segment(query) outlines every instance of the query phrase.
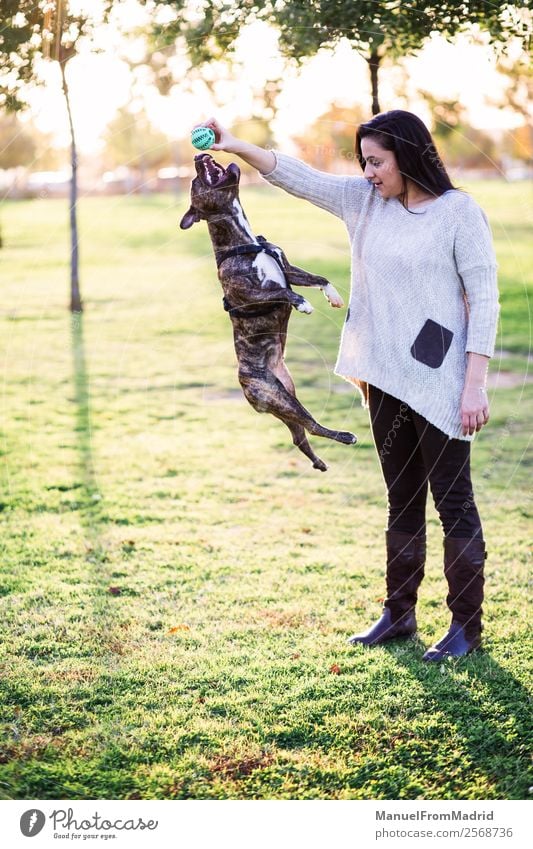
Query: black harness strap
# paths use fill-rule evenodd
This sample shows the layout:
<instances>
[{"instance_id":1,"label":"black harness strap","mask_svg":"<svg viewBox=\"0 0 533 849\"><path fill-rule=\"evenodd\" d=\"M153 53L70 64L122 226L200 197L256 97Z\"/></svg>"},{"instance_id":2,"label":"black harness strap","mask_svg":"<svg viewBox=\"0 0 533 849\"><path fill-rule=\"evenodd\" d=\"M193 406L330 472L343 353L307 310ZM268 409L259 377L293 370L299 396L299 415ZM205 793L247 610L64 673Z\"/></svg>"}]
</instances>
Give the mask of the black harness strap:
<instances>
[{"instance_id":1,"label":"black harness strap","mask_svg":"<svg viewBox=\"0 0 533 849\"><path fill-rule=\"evenodd\" d=\"M244 305L244 307L232 307L225 296L223 298L223 304L224 308L232 317L239 318L253 318L267 315L272 312L280 306L287 303L283 301L271 302L251 302L251 304L257 304L257 308L253 309Z\"/></svg>"},{"instance_id":2,"label":"black harness strap","mask_svg":"<svg viewBox=\"0 0 533 849\"><path fill-rule=\"evenodd\" d=\"M244 255L256 255L261 252L265 252L275 260L282 271L285 271L279 257L276 251L268 246L266 238L260 235L257 236L258 244L250 243L237 246L229 249L216 251L215 253L218 266L227 259L232 257Z\"/></svg>"},{"instance_id":3,"label":"black harness strap","mask_svg":"<svg viewBox=\"0 0 533 849\"><path fill-rule=\"evenodd\" d=\"M267 246L265 237L261 236L257 236L258 244L247 244L241 245L225 250L220 250L215 252L216 259L218 268L227 259L237 256L248 255L256 255L261 252L265 252L275 260L283 273L285 272L279 257L275 250ZM240 318L252 318L267 315L286 302L279 301L275 302L251 302L250 306L240 307L232 307L224 295L223 300L224 309L233 317ZM256 309L250 308L253 303L257 304ZM291 288L287 282L287 288Z\"/></svg>"}]
</instances>

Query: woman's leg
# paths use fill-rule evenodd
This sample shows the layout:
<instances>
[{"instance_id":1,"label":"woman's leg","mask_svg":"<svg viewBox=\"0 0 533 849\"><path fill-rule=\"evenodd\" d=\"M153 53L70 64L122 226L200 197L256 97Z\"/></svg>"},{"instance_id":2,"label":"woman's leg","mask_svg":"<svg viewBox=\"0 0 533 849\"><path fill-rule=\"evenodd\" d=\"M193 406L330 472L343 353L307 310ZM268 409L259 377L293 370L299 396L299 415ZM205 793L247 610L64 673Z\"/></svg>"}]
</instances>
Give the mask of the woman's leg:
<instances>
[{"instance_id":1,"label":"woman's leg","mask_svg":"<svg viewBox=\"0 0 533 849\"><path fill-rule=\"evenodd\" d=\"M381 619L366 632L352 636L348 642L374 645L399 636L408 636L416 631L416 619L414 614L418 588L423 578L426 552L425 527L425 508L427 493L425 470L409 408L403 403L373 386L369 386L369 401L371 425L388 493L388 523L386 535L387 561L386 580L387 594Z\"/></svg>"},{"instance_id":2,"label":"woman's leg","mask_svg":"<svg viewBox=\"0 0 533 849\"><path fill-rule=\"evenodd\" d=\"M419 446L435 505L440 517L445 536L459 538L482 538L482 529L479 514L475 504L471 479L470 462L470 442L449 437L418 414L413 412L412 417L417 434Z\"/></svg>"},{"instance_id":3,"label":"woman's leg","mask_svg":"<svg viewBox=\"0 0 533 849\"><path fill-rule=\"evenodd\" d=\"M420 444L435 505L441 520L444 532L444 569L449 588L447 602L452 614L452 623L449 631L444 638L427 652L423 659L430 660L440 660L449 655L460 656L468 653L480 645L484 576L484 564L486 556L481 523L474 499L470 471L470 443L463 440L451 439L415 413L413 419L419 436Z\"/></svg>"},{"instance_id":4,"label":"woman's leg","mask_svg":"<svg viewBox=\"0 0 533 849\"><path fill-rule=\"evenodd\" d=\"M373 386L369 386L369 406L371 426L376 447L388 493L388 529L416 536L425 536L425 515L427 495L427 483L426 468L420 447L418 434L413 418L413 411L404 403Z\"/></svg>"}]
</instances>

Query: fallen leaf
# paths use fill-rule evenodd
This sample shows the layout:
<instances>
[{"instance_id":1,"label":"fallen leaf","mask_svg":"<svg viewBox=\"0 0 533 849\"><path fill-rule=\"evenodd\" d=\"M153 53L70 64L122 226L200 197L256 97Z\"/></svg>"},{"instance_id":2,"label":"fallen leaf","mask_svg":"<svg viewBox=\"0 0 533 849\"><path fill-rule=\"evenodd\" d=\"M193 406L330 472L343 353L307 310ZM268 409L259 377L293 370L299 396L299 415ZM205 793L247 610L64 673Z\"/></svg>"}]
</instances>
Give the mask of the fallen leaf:
<instances>
[{"instance_id":1,"label":"fallen leaf","mask_svg":"<svg viewBox=\"0 0 533 849\"><path fill-rule=\"evenodd\" d=\"M338 675L341 674L341 670L339 666L337 664L333 664L330 668L330 673Z\"/></svg>"},{"instance_id":2,"label":"fallen leaf","mask_svg":"<svg viewBox=\"0 0 533 849\"><path fill-rule=\"evenodd\" d=\"M182 631L189 631L190 629L189 625L184 624L180 624L178 625L173 627L168 630L167 634L173 634Z\"/></svg>"},{"instance_id":3,"label":"fallen leaf","mask_svg":"<svg viewBox=\"0 0 533 849\"><path fill-rule=\"evenodd\" d=\"M295 660L300 658L301 657L301 653L299 652L297 652L291 655L291 659L293 659Z\"/></svg>"},{"instance_id":4,"label":"fallen leaf","mask_svg":"<svg viewBox=\"0 0 533 849\"><path fill-rule=\"evenodd\" d=\"M379 597L374 600L379 603L383 603L385 599L383 597Z\"/></svg>"}]
</instances>

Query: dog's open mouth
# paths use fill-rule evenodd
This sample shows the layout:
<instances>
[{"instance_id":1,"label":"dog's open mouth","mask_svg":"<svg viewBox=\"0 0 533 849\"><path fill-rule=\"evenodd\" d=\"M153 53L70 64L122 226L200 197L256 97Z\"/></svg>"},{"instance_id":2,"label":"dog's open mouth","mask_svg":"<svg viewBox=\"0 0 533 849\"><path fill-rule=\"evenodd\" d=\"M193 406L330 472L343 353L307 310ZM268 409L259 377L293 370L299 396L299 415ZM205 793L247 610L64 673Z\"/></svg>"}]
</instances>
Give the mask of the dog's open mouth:
<instances>
[{"instance_id":1,"label":"dog's open mouth","mask_svg":"<svg viewBox=\"0 0 533 849\"><path fill-rule=\"evenodd\" d=\"M227 171L222 166L215 162L213 158L208 153L195 157L196 170L199 177L210 187L214 187L220 184L227 175Z\"/></svg>"},{"instance_id":2,"label":"dog's open mouth","mask_svg":"<svg viewBox=\"0 0 533 849\"><path fill-rule=\"evenodd\" d=\"M214 160L210 154L201 154L195 157L195 164L197 175L205 186L212 188L228 187L231 185L238 185L241 173L238 164L231 162L226 169Z\"/></svg>"}]
</instances>

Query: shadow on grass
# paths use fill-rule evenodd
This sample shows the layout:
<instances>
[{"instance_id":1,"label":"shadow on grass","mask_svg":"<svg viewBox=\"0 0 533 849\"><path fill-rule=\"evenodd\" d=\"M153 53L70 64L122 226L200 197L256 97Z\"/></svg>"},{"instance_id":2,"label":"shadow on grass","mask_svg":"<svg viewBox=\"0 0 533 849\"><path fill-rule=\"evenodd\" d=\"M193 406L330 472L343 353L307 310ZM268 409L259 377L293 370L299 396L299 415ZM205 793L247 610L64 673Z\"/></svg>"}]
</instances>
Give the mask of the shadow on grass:
<instances>
[{"instance_id":1,"label":"shadow on grass","mask_svg":"<svg viewBox=\"0 0 533 849\"><path fill-rule=\"evenodd\" d=\"M422 662L418 656L414 659L412 644L402 649L386 645L385 650L393 656L423 688L426 702L443 717L447 726L453 726L460 742L475 771L483 773L499 799L529 799L528 789L530 784L528 742L531 738L530 696L526 688L509 671L498 664L487 650L480 650L472 655L440 664ZM416 640L417 656L420 644ZM460 793L453 798L461 798Z\"/></svg>"},{"instance_id":2,"label":"shadow on grass","mask_svg":"<svg viewBox=\"0 0 533 849\"><path fill-rule=\"evenodd\" d=\"M73 365L74 398L76 407L75 427L81 485L80 498L82 505L80 511L80 519L85 530L90 551L97 560L105 560L105 548L101 533L100 526L105 520L102 504L102 497L97 482L93 457L89 383L86 362L83 329L83 314L78 312L71 315L71 330Z\"/></svg>"},{"instance_id":3,"label":"shadow on grass","mask_svg":"<svg viewBox=\"0 0 533 849\"><path fill-rule=\"evenodd\" d=\"M80 491L79 519L85 534L85 560L91 567L87 570L86 579L91 586L92 618L100 636L99 652L106 657L106 668L109 672L110 662L118 663L116 652L117 641L113 637L116 631L117 609L114 597L123 595L123 588L109 585L114 576L110 564L109 544L104 535L110 520L105 508L105 502L99 487L94 459L90 393L90 379L87 369L83 331L83 313L73 313L71 320L74 396L76 407L75 429L79 463Z\"/></svg>"}]
</instances>

